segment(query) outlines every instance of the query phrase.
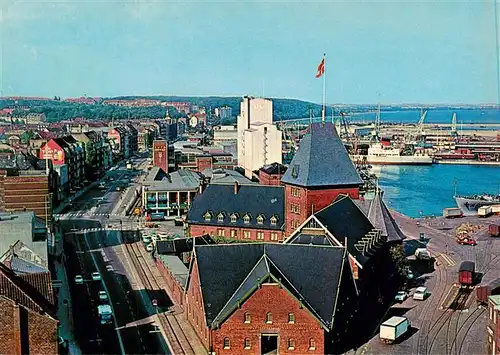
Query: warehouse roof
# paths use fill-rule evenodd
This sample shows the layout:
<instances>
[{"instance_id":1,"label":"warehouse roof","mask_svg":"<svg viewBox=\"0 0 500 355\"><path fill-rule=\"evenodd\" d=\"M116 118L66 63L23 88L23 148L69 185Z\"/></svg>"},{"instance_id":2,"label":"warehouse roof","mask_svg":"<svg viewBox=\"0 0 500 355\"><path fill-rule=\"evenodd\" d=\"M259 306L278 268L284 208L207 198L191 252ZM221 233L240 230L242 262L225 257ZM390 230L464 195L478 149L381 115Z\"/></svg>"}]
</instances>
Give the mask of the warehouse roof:
<instances>
[{"instance_id":1,"label":"warehouse roof","mask_svg":"<svg viewBox=\"0 0 500 355\"><path fill-rule=\"evenodd\" d=\"M310 128L310 132L306 134L300 143L299 149L292 159L288 169L281 180L282 182L305 187L358 186L363 183L356 170L344 146L337 133L333 123L313 123Z\"/></svg>"},{"instance_id":2,"label":"warehouse roof","mask_svg":"<svg viewBox=\"0 0 500 355\"><path fill-rule=\"evenodd\" d=\"M350 277L351 273L342 273L343 266L347 261L345 257L345 249L338 247L314 247L302 245L254 243L242 244L195 246L195 252L207 324L212 328L223 322L236 308L256 291L260 284L271 281L280 284L297 299L301 301L326 329L331 329L333 324L333 318L337 304L337 295L342 276ZM231 265L231 267L220 267L220 265ZM348 271L348 266L343 269ZM350 285L354 287L353 281Z\"/></svg>"}]
</instances>

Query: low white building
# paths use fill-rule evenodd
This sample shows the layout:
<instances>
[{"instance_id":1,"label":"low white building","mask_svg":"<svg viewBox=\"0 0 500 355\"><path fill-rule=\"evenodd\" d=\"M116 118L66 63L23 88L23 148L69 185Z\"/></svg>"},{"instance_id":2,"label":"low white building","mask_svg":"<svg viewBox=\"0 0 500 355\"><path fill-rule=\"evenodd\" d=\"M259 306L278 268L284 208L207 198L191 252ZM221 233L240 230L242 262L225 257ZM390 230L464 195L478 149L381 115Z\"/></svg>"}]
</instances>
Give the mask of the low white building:
<instances>
[{"instance_id":1,"label":"low white building","mask_svg":"<svg viewBox=\"0 0 500 355\"><path fill-rule=\"evenodd\" d=\"M216 126L213 128L214 142L231 141L232 141L236 142L238 138L238 134L237 125L219 125L221 126Z\"/></svg>"}]
</instances>

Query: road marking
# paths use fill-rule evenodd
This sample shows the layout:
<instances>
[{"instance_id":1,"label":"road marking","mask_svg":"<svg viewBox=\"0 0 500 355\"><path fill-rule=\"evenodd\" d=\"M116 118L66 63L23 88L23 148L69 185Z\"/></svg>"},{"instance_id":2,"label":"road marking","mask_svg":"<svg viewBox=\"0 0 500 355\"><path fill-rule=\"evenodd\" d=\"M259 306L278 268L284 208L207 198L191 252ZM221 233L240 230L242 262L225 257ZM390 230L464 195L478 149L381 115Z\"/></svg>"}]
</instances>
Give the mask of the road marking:
<instances>
[{"instance_id":1,"label":"road marking","mask_svg":"<svg viewBox=\"0 0 500 355\"><path fill-rule=\"evenodd\" d=\"M457 262L452 258L449 255L442 253L437 257L441 257L446 263L448 267L451 267L457 265Z\"/></svg>"}]
</instances>

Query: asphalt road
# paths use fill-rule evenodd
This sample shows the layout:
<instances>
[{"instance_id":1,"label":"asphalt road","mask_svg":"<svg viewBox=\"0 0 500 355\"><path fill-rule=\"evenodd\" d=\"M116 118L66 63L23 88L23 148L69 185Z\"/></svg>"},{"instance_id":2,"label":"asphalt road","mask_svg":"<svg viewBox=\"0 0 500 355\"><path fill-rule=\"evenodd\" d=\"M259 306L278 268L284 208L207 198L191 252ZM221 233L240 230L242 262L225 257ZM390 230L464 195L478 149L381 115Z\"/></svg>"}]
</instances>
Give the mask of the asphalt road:
<instances>
[{"instance_id":1,"label":"asphalt road","mask_svg":"<svg viewBox=\"0 0 500 355\"><path fill-rule=\"evenodd\" d=\"M71 294L73 302L73 314L75 326L75 335L83 353L102 354L126 353L131 354L170 353L162 336L151 323L152 308L148 303L145 290L133 290L123 263L122 244L122 239L130 239L136 233L116 231L103 230L111 221L105 214L110 214L121 199L123 188L130 184L136 174L122 167L107 173L111 178L107 184L107 190L95 188L73 202L60 219L60 225L64 233L64 247ZM101 326L97 312L97 306L107 301L100 301L98 295L101 290L106 292L114 313L114 323ZM74 284L75 275L82 275L85 281L83 285ZM101 281L92 281L91 273L97 271L101 274ZM76 213L92 213L89 217L73 217ZM95 228L102 230L84 232ZM117 185L121 187L121 191L116 190ZM134 163L140 163L137 158Z\"/></svg>"}]
</instances>

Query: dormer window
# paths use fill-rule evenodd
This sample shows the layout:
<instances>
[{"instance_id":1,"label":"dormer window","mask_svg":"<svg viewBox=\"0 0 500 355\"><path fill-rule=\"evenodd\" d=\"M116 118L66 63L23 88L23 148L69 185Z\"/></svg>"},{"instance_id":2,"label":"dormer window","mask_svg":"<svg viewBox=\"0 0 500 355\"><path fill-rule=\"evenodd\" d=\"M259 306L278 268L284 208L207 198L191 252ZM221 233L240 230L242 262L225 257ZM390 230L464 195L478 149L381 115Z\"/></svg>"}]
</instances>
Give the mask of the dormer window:
<instances>
[{"instance_id":1,"label":"dormer window","mask_svg":"<svg viewBox=\"0 0 500 355\"><path fill-rule=\"evenodd\" d=\"M212 217L212 214L211 213L207 211L203 216L205 221L211 221Z\"/></svg>"},{"instance_id":2,"label":"dormer window","mask_svg":"<svg viewBox=\"0 0 500 355\"><path fill-rule=\"evenodd\" d=\"M264 219L263 215L259 215L256 220L258 221L256 222L260 225L262 225L264 223Z\"/></svg>"},{"instance_id":3,"label":"dormer window","mask_svg":"<svg viewBox=\"0 0 500 355\"><path fill-rule=\"evenodd\" d=\"M238 216L237 215L233 213L230 217L230 222L232 223L236 223L237 221Z\"/></svg>"},{"instance_id":4,"label":"dormer window","mask_svg":"<svg viewBox=\"0 0 500 355\"><path fill-rule=\"evenodd\" d=\"M245 224L249 224L251 219L250 215L248 214L246 214L243 218Z\"/></svg>"},{"instance_id":5,"label":"dormer window","mask_svg":"<svg viewBox=\"0 0 500 355\"><path fill-rule=\"evenodd\" d=\"M220 212L217 216L217 218L218 222L222 222L224 221L224 217L225 217L223 212Z\"/></svg>"},{"instance_id":6,"label":"dormer window","mask_svg":"<svg viewBox=\"0 0 500 355\"><path fill-rule=\"evenodd\" d=\"M270 218L270 222L272 226L273 226L277 225L278 219L276 216L273 216Z\"/></svg>"}]
</instances>

